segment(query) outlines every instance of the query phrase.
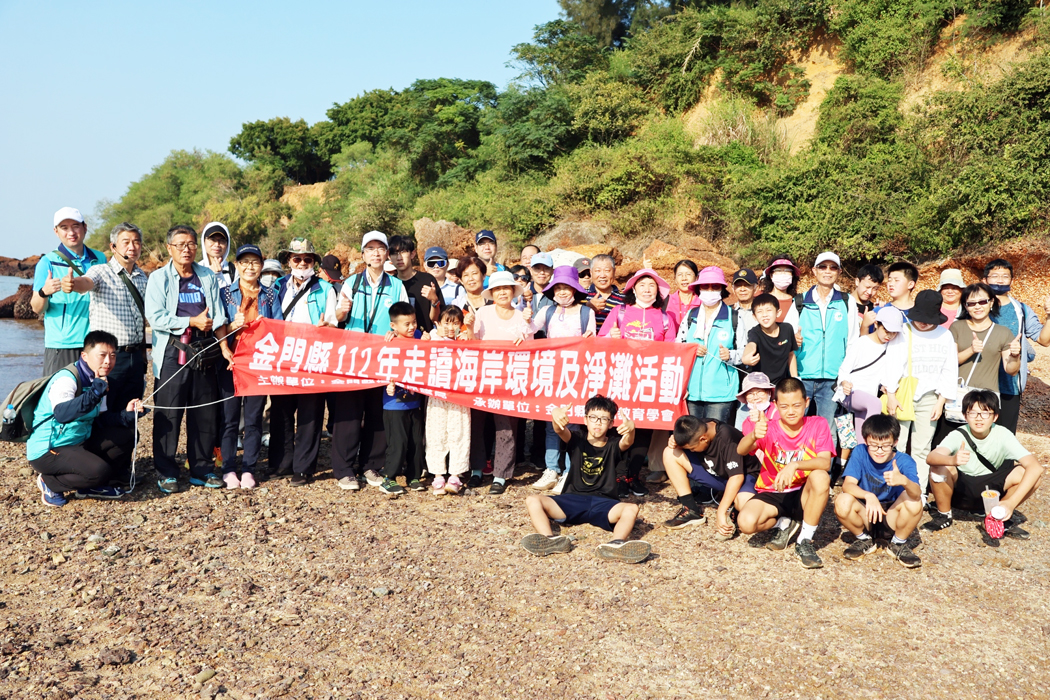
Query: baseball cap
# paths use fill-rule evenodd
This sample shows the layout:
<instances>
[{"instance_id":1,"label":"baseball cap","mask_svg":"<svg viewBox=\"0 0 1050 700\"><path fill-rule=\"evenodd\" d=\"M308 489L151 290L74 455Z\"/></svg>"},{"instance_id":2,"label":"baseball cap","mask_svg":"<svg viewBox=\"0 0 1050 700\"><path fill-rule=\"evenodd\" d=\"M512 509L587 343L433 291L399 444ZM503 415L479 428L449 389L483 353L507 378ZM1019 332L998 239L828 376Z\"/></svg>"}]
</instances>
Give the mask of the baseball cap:
<instances>
[{"instance_id":1,"label":"baseball cap","mask_svg":"<svg viewBox=\"0 0 1050 700\"><path fill-rule=\"evenodd\" d=\"M814 264L814 267L818 266L824 262L832 262L836 265L841 268L841 262L839 256L833 252L825 251L818 255Z\"/></svg>"},{"instance_id":2,"label":"baseball cap","mask_svg":"<svg viewBox=\"0 0 1050 700\"><path fill-rule=\"evenodd\" d=\"M244 255L249 254L253 254L264 260L265 259L259 247L254 244L244 244L237 249L235 259L238 260Z\"/></svg>"},{"instance_id":3,"label":"baseball cap","mask_svg":"<svg viewBox=\"0 0 1050 700\"><path fill-rule=\"evenodd\" d=\"M888 304L881 307L876 314L876 321L882 325L888 332L898 333L902 331L904 326L904 317L902 312L894 306Z\"/></svg>"},{"instance_id":4,"label":"baseball cap","mask_svg":"<svg viewBox=\"0 0 1050 700\"><path fill-rule=\"evenodd\" d=\"M333 255L327 255L322 258L320 266L330 278L337 281L343 278L340 259Z\"/></svg>"},{"instance_id":5,"label":"baseball cap","mask_svg":"<svg viewBox=\"0 0 1050 700\"><path fill-rule=\"evenodd\" d=\"M544 252L540 252L533 255L530 262L530 267L534 267L538 265L544 265L553 269L554 265L552 256L548 253Z\"/></svg>"},{"instance_id":6,"label":"baseball cap","mask_svg":"<svg viewBox=\"0 0 1050 700\"><path fill-rule=\"evenodd\" d=\"M364 234L361 245L362 251L369 242L376 241L381 242L383 246L389 248L388 240L386 234L374 230Z\"/></svg>"},{"instance_id":7,"label":"baseball cap","mask_svg":"<svg viewBox=\"0 0 1050 700\"><path fill-rule=\"evenodd\" d=\"M490 230L481 230L476 234L475 241L476 245L485 239L489 239L496 243L497 241L495 234Z\"/></svg>"},{"instance_id":8,"label":"baseball cap","mask_svg":"<svg viewBox=\"0 0 1050 700\"><path fill-rule=\"evenodd\" d=\"M573 267L579 272L587 271L589 274L591 261L587 258L581 258L574 263Z\"/></svg>"},{"instance_id":9,"label":"baseball cap","mask_svg":"<svg viewBox=\"0 0 1050 700\"><path fill-rule=\"evenodd\" d=\"M202 236L203 241L209 239L217 234L225 237L228 245L229 245L230 237L229 231L225 225L219 222L211 222L205 226Z\"/></svg>"},{"instance_id":10,"label":"baseball cap","mask_svg":"<svg viewBox=\"0 0 1050 700\"><path fill-rule=\"evenodd\" d=\"M758 281L756 273L752 270L748 268L742 268L734 273L731 280L731 284L734 284L739 281L743 281L750 285L755 285Z\"/></svg>"},{"instance_id":11,"label":"baseball cap","mask_svg":"<svg viewBox=\"0 0 1050 700\"><path fill-rule=\"evenodd\" d=\"M63 207L54 213L54 221L53 226L57 227L62 221L68 219L83 223L84 219L82 215L78 209L70 207Z\"/></svg>"},{"instance_id":12,"label":"baseball cap","mask_svg":"<svg viewBox=\"0 0 1050 700\"><path fill-rule=\"evenodd\" d=\"M434 259L442 259L447 261L449 257L446 251L442 247L434 246L426 249L424 256L424 261Z\"/></svg>"}]
</instances>

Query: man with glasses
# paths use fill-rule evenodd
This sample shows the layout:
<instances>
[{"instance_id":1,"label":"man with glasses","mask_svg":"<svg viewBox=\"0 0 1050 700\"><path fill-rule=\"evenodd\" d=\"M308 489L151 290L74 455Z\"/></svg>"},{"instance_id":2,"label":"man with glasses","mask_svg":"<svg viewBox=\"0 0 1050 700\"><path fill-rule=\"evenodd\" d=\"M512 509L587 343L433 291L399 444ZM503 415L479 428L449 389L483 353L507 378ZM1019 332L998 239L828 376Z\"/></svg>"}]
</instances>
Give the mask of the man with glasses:
<instances>
[{"instance_id":1,"label":"man with glasses","mask_svg":"<svg viewBox=\"0 0 1050 700\"><path fill-rule=\"evenodd\" d=\"M43 376L47 376L78 360L90 325L89 311L90 299L73 292L74 275L81 276L91 267L107 262L103 254L84 245L87 230L84 219L78 209L64 206L54 214L54 231L59 241L58 249L42 256L35 269L31 307L34 312L43 316L45 339Z\"/></svg>"},{"instance_id":2,"label":"man with glasses","mask_svg":"<svg viewBox=\"0 0 1050 700\"><path fill-rule=\"evenodd\" d=\"M190 466L190 485L214 488L223 486L222 480L214 473L211 458L217 442L218 383L215 366L222 357L216 336L220 338L226 335L225 306L220 298L218 278L210 269L194 261L198 246L196 233L190 226L178 225L168 230L166 237L169 262L148 276L144 303L145 314L153 333L153 370L157 388L154 397L157 408L154 419L153 440L154 465L159 477L158 486L162 493L169 494L178 490L178 465L175 458L178 448L181 422L185 412L187 431L187 455Z\"/></svg>"},{"instance_id":3,"label":"man with glasses","mask_svg":"<svg viewBox=\"0 0 1050 700\"><path fill-rule=\"evenodd\" d=\"M443 300L439 292L439 285L435 277L428 272L418 272L412 262L416 249L415 241L411 237L396 235L389 238L389 257L396 270L397 277L402 283L415 310L418 327L423 331L429 333L435 326L443 306Z\"/></svg>"},{"instance_id":4,"label":"man with glasses","mask_svg":"<svg viewBox=\"0 0 1050 700\"><path fill-rule=\"evenodd\" d=\"M1014 338L1019 338L1022 345L1020 357L1020 371L1012 376L1001 366L999 372L999 390L1001 403L1000 416L996 423L1016 433L1021 401L1021 396L1026 386L1029 373L1028 363L1035 360L1035 352L1031 345L1033 341L1043 346L1050 346L1050 294L1044 298L1043 304L1046 315L1046 323L1040 323L1036 312L1026 304L1015 299L1010 294L1013 276L1013 267L1006 259L994 259L985 266L983 280L996 295L999 301L999 308L991 313L991 322L1006 327Z\"/></svg>"},{"instance_id":5,"label":"man with glasses","mask_svg":"<svg viewBox=\"0 0 1050 700\"><path fill-rule=\"evenodd\" d=\"M980 513L984 508L983 493L990 491L998 492L999 504L1006 510L1003 522L1006 536L1023 540L1029 539L1029 533L1019 526L1027 519L1015 509L1035 492L1043 471L1035 457L1021 445L1013 433L996 423L999 411L999 399L991 390L970 391L963 399L962 408L967 424L952 431L926 458L931 468L930 481L938 509L922 528L933 532L946 529L953 524L953 508ZM998 541L984 533L984 542L990 546L998 546Z\"/></svg>"},{"instance_id":6,"label":"man with glasses","mask_svg":"<svg viewBox=\"0 0 1050 700\"><path fill-rule=\"evenodd\" d=\"M110 233L110 247L113 255L107 264L91 266L82 277L69 278L71 291L82 294L90 293L90 329L108 332L117 339L116 360L107 375L110 386L108 400L112 405L124 406L133 398L142 399L145 387L146 358L144 299L147 283L146 273L136 264L142 252L141 230L136 226L125 222L115 226Z\"/></svg>"}]
</instances>

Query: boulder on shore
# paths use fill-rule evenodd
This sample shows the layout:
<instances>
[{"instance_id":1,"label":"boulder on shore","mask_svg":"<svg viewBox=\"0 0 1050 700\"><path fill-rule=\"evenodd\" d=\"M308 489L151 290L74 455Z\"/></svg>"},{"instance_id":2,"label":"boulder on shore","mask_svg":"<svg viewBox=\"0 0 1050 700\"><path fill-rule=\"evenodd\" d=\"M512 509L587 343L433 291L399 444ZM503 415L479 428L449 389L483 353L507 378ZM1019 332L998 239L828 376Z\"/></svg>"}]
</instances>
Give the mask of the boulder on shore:
<instances>
[{"instance_id":1,"label":"boulder on shore","mask_svg":"<svg viewBox=\"0 0 1050 700\"><path fill-rule=\"evenodd\" d=\"M16 293L0 301L0 318L33 319L37 318L37 314L32 309L30 303L32 295L32 285L28 284L19 285Z\"/></svg>"},{"instance_id":2,"label":"boulder on shore","mask_svg":"<svg viewBox=\"0 0 1050 700\"><path fill-rule=\"evenodd\" d=\"M0 256L0 276L5 276L18 277L26 279L31 279L34 273L35 267L41 256L35 255L20 260L18 259Z\"/></svg>"}]
</instances>

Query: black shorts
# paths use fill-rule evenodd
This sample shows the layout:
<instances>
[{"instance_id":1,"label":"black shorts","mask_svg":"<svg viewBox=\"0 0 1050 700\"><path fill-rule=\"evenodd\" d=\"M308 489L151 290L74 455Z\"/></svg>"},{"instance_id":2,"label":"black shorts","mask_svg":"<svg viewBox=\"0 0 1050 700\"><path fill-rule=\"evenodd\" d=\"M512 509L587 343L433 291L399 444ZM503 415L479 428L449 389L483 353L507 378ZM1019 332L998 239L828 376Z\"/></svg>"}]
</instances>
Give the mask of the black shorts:
<instances>
[{"instance_id":1,"label":"black shorts","mask_svg":"<svg viewBox=\"0 0 1050 700\"><path fill-rule=\"evenodd\" d=\"M986 475L977 477L958 472L958 477L952 494L951 507L980 514L984 514L984 508L982 492L986 490L994 490L999 492L1001 499L1005 494L1004 484L1010 474L1017 465L1014 461L1008 460L996 471Z\"/></svg>"},{"instance_id":2,"label":"black shorts","mask_svg":"<svg viewBox=\"0 0 1050 700\"><path fill-rule=\"evenodd\" d=\"M801 520L803 513L801 498L802 488L797 490L785 492L766 491L758 492L753 496L751 500L755 500L772 505L778 509L778 517L788 517L795 520Z\"/></svg>"},{"instance_id":3,"label":"black shorts","mask_svg":"<svg viewBox=\"0 0 1050 700\"><path fill-rule=\"evenodd\" d=\"M619 504L619 501L601 496L593 496L577 494L564 494L562 495L550 496L567 516L564 520L556 520L556 522L570 525L589 524L608 531L613 531L613 525L609 520L609 514L613 507Z\"/></svg>"}]
</instances>

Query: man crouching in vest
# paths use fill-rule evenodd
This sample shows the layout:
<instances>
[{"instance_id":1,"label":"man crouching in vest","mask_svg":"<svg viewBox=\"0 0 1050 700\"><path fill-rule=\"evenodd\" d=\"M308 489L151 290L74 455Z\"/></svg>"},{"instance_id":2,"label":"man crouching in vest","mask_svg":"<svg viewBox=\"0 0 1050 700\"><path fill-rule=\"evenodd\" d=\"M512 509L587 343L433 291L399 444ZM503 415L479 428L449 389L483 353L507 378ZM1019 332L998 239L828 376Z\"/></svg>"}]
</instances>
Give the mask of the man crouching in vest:
<instances>
[{"instance_id":1,"label":"man crouching in vest","mask_svg":"<svg viewBox=\"0 0 1050 700\"><path fill-rule=\"evenodd\" d=\"M35 409L31 434L27 443L27 459L38 474L37 483L44 505L60 507L67 503L66 493L72 491L73 497L115 499L125 494L119 486L110 486L111 478L126 482L134 438L131 427L144 410L140 399L132 399L123 410L107 411L106 396L110 389L107 376L116 362L117 339L107 332L94 331L87 334L80 359L56 372L49 381Z\"/></svg>"}]
</instances>

